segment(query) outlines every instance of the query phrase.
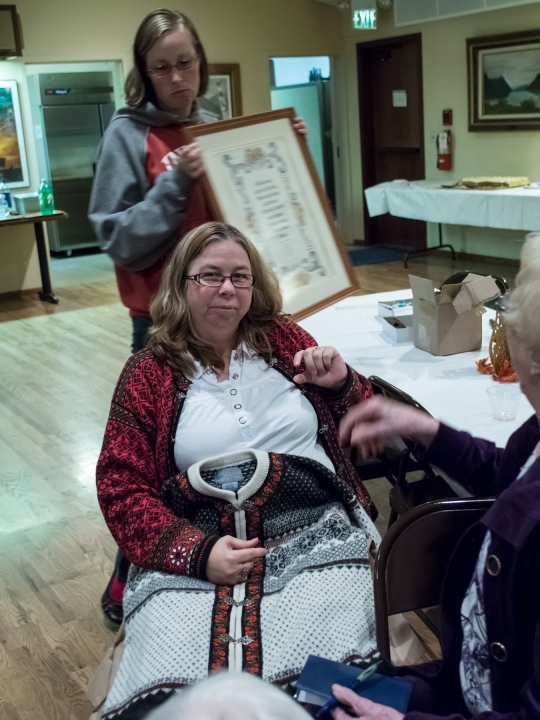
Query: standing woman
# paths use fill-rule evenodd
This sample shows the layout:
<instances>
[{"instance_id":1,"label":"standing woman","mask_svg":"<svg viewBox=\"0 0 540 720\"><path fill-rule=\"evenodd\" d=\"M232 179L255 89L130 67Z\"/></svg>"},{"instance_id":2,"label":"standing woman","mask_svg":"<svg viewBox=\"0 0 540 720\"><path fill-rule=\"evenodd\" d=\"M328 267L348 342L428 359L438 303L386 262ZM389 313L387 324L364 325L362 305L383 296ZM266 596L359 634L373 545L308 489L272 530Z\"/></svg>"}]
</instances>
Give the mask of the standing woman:
<instances>
[{"instance_id":1,"label":"standing woman","mask_svg":"<svg viewBox=\"0 0 540 720\"><path fill-rule=\"evenodd\" d=\"M143 348L151 322L149 306L158 289L165 263L181 237L191 230L212 219L199 179L205 173L200 148L196 143L190 143L185 132L186 126L215 121L214 116L199 109L197 99L206 93L208 85L208 65L206 55L195 26L185 14L160 8L146 16L138 29L133 46L134 66L127 78L125 88L127 106L116 112L105 134L101 148L89 208L89 217L101 247L113 259L121 299L130 312L133 324L133 353ZM308 129L301 118L295 118L295 130L305 138Z\"/></svg>"}]
</instances>

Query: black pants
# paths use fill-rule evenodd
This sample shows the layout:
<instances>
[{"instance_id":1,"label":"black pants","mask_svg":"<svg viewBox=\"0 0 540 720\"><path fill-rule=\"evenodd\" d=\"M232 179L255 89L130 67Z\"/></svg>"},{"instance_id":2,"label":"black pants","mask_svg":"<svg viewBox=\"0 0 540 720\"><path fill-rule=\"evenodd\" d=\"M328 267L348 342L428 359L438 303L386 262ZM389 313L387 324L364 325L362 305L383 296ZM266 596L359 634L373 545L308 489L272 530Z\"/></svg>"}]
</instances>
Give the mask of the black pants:
<instances>
[{"instance_id":1,"label":"black pants","mask_svg":"<svg viewBox=\"0 0 540 720\"><path fill-rule=\"evenodd\" d=\"M148 331L152 323L151 317L137 316L132 318L133 329L132 340L132 352L135 353L144 348L148 340Z\"/></svg>"},{"instance_id":2,"label":"black pants","mask_svg":"<svg viewBox=\"0 0 540 720\"><path fill-rule=\"evenodd\" d=\"M151 317L137 316L132 318L133 331L132 338L132 352L134 353L144 348L148 340L148 330L152 323ZM125 556L119 548L117 555L115 564L114 573L121 582L126 582L130 564L129 560Z\"/></svg>"}]
</instances>

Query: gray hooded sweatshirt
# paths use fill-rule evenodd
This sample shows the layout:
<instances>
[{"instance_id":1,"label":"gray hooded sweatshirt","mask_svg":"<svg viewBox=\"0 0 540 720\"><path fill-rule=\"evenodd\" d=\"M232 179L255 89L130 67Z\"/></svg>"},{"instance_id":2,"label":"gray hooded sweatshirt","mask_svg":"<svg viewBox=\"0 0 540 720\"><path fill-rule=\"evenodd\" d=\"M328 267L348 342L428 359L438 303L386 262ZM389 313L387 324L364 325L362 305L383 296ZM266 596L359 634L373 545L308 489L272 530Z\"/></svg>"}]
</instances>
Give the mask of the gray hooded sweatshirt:
<instances>
[{"instance_id":1,"label":"gray hooded sweatshirt","mask_svg":"<svg viewBox=\"0 0 540 720\"><path fill-rule=\"evenodd\" d=\"M89 207L89 218L101 247L119 267L132 271L139 271L150 267L171 251L178 241L178 230L186 214L194 181L176 167L159 175L151 188L146 172L146 140L149 128L214 121L215 117L196 108L188 120L184 122L174 115L160 110L149 102L137 108L125 107L115 113L105 133L99 151L96 175L93 184Z\"/></svg>"}]
</instances>

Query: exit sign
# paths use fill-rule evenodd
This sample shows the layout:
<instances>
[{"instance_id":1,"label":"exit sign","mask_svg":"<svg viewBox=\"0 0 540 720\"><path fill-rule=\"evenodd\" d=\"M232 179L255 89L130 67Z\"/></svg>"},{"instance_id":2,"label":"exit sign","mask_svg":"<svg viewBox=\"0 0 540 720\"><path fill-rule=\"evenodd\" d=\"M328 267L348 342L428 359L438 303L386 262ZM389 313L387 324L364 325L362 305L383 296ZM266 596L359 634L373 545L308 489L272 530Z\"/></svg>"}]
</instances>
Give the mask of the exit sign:
<instances>
[{"instance_id":1,"label":"exit sign","mask_svg":"<svg viewBox=\"0 0 540 720\"><path fill-rule=\"evenodd\" d=\"M373 30L377 28L377 9L359 9L353 11L353 29L369 30Z\"/></svg>"}]
</instances>

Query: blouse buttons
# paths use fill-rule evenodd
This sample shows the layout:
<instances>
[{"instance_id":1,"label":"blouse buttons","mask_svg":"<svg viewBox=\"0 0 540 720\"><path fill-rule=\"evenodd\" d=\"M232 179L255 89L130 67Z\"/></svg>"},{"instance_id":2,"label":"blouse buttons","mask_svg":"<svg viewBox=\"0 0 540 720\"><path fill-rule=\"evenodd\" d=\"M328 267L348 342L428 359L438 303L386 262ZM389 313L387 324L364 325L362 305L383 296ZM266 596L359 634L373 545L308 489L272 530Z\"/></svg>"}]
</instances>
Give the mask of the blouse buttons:
<instances>
[{"instance_id":1,"label":"blouse buttons","mask_svg":"<svg viewBox=\"0 0 540 720\"><path fill-rule=\"evenodd\" d=\"M501 561L497 556L492 554L488 556L486 563L486 569L489 574L494 577L498 576L501 570Z\"/></svg>"},{"instance_id":2,"label":"blouse buttons","mask_svg":"<svg viewBox=\"0 0 540 720\"><path fill-rule=\"evenodd\" d=\"M237 373L235 373L234 375L233 373L232 379L236 380L239 377Z\"/></svg>"},{"instance_id":3,"label":"blouse buttons","mask_svg":"<svg viewBox=\"0 0 540 720\"><path fill-rule=\"evenodd\" d=\"M242 417L239 418L240 425L241 424L245 424L247 422L246 418L242 416Z\"/></svg>"},{"instance_id":4,"label":"blouse buttons","mask_svg":"<svg viewBox=\"0 0 540 720\"><path fill-rule=\"evenodd\" d=\"M230 392L231 395L235 395L237 394L237 390L235 389L231 389Z\"/></svg>"},{"instance_id":5,"label":"blouse buttons","mask_svg":"<svg viewBox=\"0 0 540 720\"><path fill-rule=\"evenodd\" d=\"M242 405L240 404L235 404L234 407L234 409L241 409L242 407Z\"/></svg>"}]
</instances>

